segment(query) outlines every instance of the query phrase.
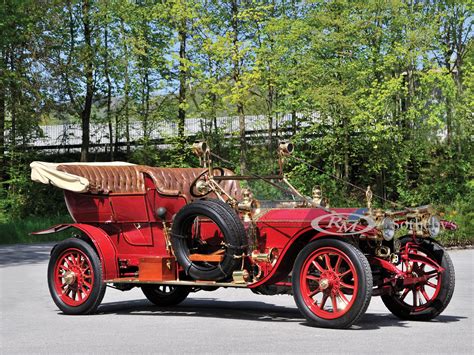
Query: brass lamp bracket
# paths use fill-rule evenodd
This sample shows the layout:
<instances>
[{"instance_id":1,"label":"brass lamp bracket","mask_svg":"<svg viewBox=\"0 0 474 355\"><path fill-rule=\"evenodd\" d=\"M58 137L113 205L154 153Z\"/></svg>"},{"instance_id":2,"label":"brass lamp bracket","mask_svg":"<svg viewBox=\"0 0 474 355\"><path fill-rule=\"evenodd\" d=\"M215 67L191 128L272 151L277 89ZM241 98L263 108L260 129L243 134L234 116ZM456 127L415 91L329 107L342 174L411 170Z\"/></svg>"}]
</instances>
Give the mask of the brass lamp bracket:
<instances>
[{"instance_id":1,"label":"brass lamp bracket","mask_svg":"<svg viewBox=\"0 0 474 355\"><path fill-rule=\"evenodd\" d=\"M368 186L366 192L367 207L369 212L369 215L372 215L372 203L373 193L370 187L371 186Z\"/></svg>"}]
</instances>

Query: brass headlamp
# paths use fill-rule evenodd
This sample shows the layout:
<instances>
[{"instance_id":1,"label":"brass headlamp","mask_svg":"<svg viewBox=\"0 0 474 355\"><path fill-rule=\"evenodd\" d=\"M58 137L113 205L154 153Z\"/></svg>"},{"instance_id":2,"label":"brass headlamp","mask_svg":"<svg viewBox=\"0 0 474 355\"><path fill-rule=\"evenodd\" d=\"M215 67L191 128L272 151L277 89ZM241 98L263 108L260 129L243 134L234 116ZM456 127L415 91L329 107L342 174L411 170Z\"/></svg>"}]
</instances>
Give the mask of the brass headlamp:
<instances>
[{"instance_id":1,"label":"brass headlamp","mask_svg":"<svg viewBox=\"0 0 474 355\"><path fill-rule=\"evenodd\" d=\"M294 149L294 144L290 142L280 142L277 152L278 152L279 167L280 171L280 175L283 175L283 159L284 157L288 157L293 153Z\"/></svg>"},{"instance_id":2,"label":"brass headlamp","mask_svg":"<svg viewBox=\"0 0 474 355\"><path fill-rule=\"evenodd\" d=\"M294 144L290 142L281 142L279 145L278 152L280 155L285 156L289 156L293 153L294 149Z\"/></svg>"},{"instance_id":3,"label":"brass headlamp","mask_svg":"<svg viewBox=\"0 0 474 355\"><path fill-rule=\"evenodd\" d=\"M206 142L204 141L198 141L194 143L193 142L192 149L193 153L200 157L209 152L209 149Z\"/></svg>"},{"instance_id":4,"label":"brass headlamp","mask_svg":"<svg viewBox=\"0 0 474 355\"><path fill-rule=\"evenodd\" d=\"M198 141L192 144L192 152L199 157L200 163L201 166L210 168L211 161L210 160L210 149L206 142L204 141Z\"/></svg>"}]
</instances>

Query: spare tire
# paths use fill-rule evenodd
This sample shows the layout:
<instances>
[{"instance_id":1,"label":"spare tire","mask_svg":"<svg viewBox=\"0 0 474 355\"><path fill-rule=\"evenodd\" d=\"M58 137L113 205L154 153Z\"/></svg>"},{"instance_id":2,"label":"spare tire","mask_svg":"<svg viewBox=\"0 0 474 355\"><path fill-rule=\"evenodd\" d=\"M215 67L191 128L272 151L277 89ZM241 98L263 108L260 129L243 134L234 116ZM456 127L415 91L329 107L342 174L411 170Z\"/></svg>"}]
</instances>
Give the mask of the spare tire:
<instances>
[{"instance_id":1,"label":"spare tire","mask_svg":"<svg viewBox=\"0 0 474 355\"><path fill-rule=\"evenodd\" d=\"M171 240L175 255L179 264L183 267L185 273L194 279L203 280L221 281L230 278L233 272L240 267L242 262L241 258L245 245L245 231L242 223L237 214L232 208L214 200L199 200L183 207L176 215L174 219L171 234ZM212 244L202 239L201 228L203 224L199 224L198 232L195 225L197 218L204 219L215 233L211 240ZM215 262L190 261L190 253L203 254L217 254L221 253L223 257L221 261ZM211 222L216 226L211 226Z\"/></svg>"}]
</instances>

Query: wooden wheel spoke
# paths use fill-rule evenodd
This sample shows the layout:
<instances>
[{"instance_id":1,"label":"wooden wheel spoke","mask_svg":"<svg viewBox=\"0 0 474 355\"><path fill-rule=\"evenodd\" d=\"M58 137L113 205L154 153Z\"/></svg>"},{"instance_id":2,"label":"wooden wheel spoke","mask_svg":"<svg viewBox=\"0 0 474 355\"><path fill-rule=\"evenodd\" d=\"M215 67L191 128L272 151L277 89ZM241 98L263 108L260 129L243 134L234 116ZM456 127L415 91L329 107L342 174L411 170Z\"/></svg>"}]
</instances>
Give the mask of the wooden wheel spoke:
<instances>
[{"instance_id":1,"label":"wooden wheel spoke","mask_svg":"<svg viewBox=\"0 0 474 355\"><path fill-rule=\"evenodd\" d=\"M70 271L70 269L64 265L59 265L58 269L61 269L65 271Z\"/></svg>"},{"instance_id":2,"label":"wooden wheel spoke","mask_svg":"<svg viewBox=\"0 0 474 355\"><path fill-rule=\"evenodd\" d=\"M337 312L338 308L337 307L337 302L336 297L335 295L331 295L331 300L333 309L333 313Z\"/></svg>"},{"instance_id":3,"label":"wooden wheel spoke","mask_svg":"<svg viewBox=\"0 0 474 355\"><path fill-rule=\"evenodd\" d=\"M339 297L346 305L349 304L350 301L348 300L346 296L343 292L339 291L338 294Z\"/></svg>"},{"instance_id":4,"label":"wooden wheel spoke","mask_svg":"<svg viewBox=\"0 0 474 355\"><path fill-rule=\"evenodd\" d=\"M427 280L428 278L428 280L438 276L438 272L437 270L433 270L424 274L426 275L424 276L428 276Z\"/></svg>"},{"instance_id":5,"label":"wooden wheel spoke","mask_svg":"<svg viewBox=\"0 0 474 355\"><path fill-rule=\"evenodd\" d=\"M353 290L354 289L354 285L350 285L345 283L341 281L340 283L340 287L342 288L351 289Z\"/></svg>"},{"instance_id":6,"label":"wooden wheel spoke","mask_svg":"<svg viewBox=\"0 0 474 355\"><path fill-rule=\"evenodd\" d=\"M313 260L312 263L317 270L321 272L324 272L325 271L319 263L315 260Z\"/></svg>"},{"instance_id":7,"label":"wooden wheel spoke","mask_svg":"<svg viewBox=\"0 0 474 355\"><path fill-rule=\"evenodd\" d=\"M324 256L326 265L326 269L331 271L332 269L331 262L329 254L325 254Z\"/></svg>"},{"instance_id":8,"label":"wooden wheel spoke","mask_svg":"<svg viewBox=\"0 0 474 355\"><path fill-rule=\"evenodd\" d=\"M437 285L429 281L428 282L427 280L426 285L436 289L437 287Z\"/></svg>"},{"instance_id":9,"label":"wooden wheel spoke","mask_svg":"<svg viewBox=\"0 0 474 355\"><path fill-rule=\"evenodd\" d=\"M341 279L350 273L351 273L351 270L349 269L347 270L343 273L338 276L341 278Z\"/></svg>"},{"instance_id":10,"label":"wooden wheel spoke","mask_svg":"<svg viewBox=\"0 0 474 355\"><path fill-rule=\"evenodd\" d=\"M74 254L71 255L72 261L73 262L75 266L79 266L79 256L76 252L75 256Z\"/></svg>"},{"instance_id":11,"label":"wooden wheel spoke","mask_svg":"<svg viewBox=\"0 0 474 355\"><path fill-rule=\"evenodd\" d=\"M403 292L401 296L400 295L400 300L403 301L406 297L410 291L410 289L406 288Z\"/></svg>"},{"instance_id":12,"label":"wooden wheel spoke","mask_svg":"<svg viewBox=\"0 0 474 355\"><path fill-rule=\"evenodd\" d=\"M420 291L421 291L421 293L427 302L429 302L431 298L429 296L423 286Z\"/></svg>"},{"instance_id":13,"label":"wooden wheel spoke","mask_svg":"<svg viewBox=\"0 0 474 355\"><path fill-rule=\"evenodd\" d=\"M417 291L415 290L411 291L413 292L413 306L416 307L417 307L418 303L418 298Z\"/></svg>"},{"instance_id":14,"label":"wooden wheel spoke","mask_svg":"<svg viewBox=\"0 0 474 355\"><path fill-rule=\"evenodd\" d=\"M311 297L313 297L320 292L321 292L321 291L320 287L319 287L314 290L315 291L310 292L309 297L313 298Z\"/></svg>"},{"instance_id":15,"label":"wooden wheel spoke","mask_svg":"<svg viewBox=\"0 0 474 355\"><path fill-rule=\"evenodd\" d=\"M87 282L83 280L83 285L88 287L90 290L92 287L91 283Z\"/></svg>"},{"instance_id":16,"label":"wooden wheel spoke","mask_svg":"<svg viewBox=\"0 0 474 355\"><path fill-rule=\"evenodd\" d=\"M340 255L339 254L335 265L334 270L337 273L339 273L339 269L342 261L342 259Z\"/></svg>"},{"instance_id":17,"label":"wooden wheel spoke","mask_svg":"<svg viewBox=\"0 0 474 355\"><path fill-rule=\"evenodd\" d=\"M320 309L323 310L325 305L328 298L329 297L327 293L323 294L323 297L319 306Z\"/></svg>"},{"instance_id":18,"label":"wooden wheel spoke","mask_svg":"<svg viewBox=\"0 0 474 355\"><path fill-rule=\"evenodd\" d=\"M71 297L69 296L73 291L73 290L68 284L67 287L64 292L64 296L65 294L67 297Z\"/></svg>"},{"instance_id":19,"label":"wooden wheel spoke","mask_svg":"<svg viewBox=\"0 0 474 355\"><path fill-rule=\"evenodd\" d=\"M319 281L320 279L320 277L317 277L313 275L308 275L305 277L309 280L315 281Z\"/></svg>"}]
</instances>

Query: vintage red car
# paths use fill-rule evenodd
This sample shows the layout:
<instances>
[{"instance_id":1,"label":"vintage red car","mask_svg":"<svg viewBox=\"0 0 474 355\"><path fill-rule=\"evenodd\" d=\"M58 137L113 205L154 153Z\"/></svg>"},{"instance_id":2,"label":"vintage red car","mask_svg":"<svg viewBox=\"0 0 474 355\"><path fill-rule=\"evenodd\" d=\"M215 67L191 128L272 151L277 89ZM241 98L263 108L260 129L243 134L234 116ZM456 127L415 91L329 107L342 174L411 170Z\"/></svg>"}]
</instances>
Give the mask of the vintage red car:
<instances>
[{"instance_id":1,"label":"vintage red car","mask_svg":"<svg viewBox=\"0 0 474 355\"><path fill-rule=\"evenodd\" d=\"M368 190L368 208L328 208L319 190L315 189L311 198L299 193L284 177L282 166L294 149L291 143L281 144L278 149L280 171L273 176L237 175L228 169L211 165L212 154L205 143L196 143L193 148L202 163L202 168L163 168L120 163L79 163L57 164L35 162L31 163L33 180L57 186L63 189L67 207L75 223L58 225L35 234L55 233L72 227L77 234L53 247L48 269L48 283L52 298L61 311L67 314L88 314L95 311L102 301L107 284L124 291L139 287L150 301L159 306L173 306L184 300L190 292L216 289L220 287L247 288L258 294L292 294L299 309L312 326L342 328L351 326L365 313L372 296L381 296L384 303L393 314L404 319L429 320L437 316L446 308L453 294L455 275L450 257L435 239L441 228L453 226L437 219L430 207L408 208L393 212L371 209L371 192ZM398 228L407 232L402 236L395 236Z\"/></svg>"}]
</instances>

